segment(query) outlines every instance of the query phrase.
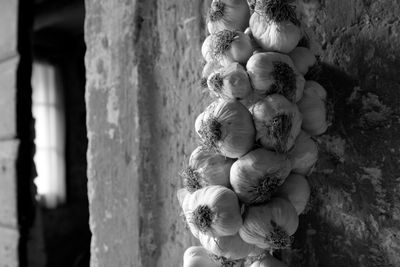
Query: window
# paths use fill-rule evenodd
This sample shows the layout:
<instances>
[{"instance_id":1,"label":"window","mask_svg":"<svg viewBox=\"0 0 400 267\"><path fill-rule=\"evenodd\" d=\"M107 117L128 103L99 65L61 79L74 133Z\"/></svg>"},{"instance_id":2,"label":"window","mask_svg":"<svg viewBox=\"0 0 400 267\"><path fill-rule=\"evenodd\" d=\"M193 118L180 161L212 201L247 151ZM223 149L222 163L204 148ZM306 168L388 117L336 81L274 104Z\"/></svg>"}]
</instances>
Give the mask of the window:
<instances>
[{"instance_id":1,"label":"window","mask_svg":"<svg viewBox=\"0 0 400 267\"><path fill-rule=\"evenodd\" d=\"M65 178L66 174L65 165L65 120L63 94L61 86L60 76L56 67L50 64L42 62L34 62L32 72L32 84L33 92L32 96L33 102L32 110L35 121L35 130L36 136L35 138L36 152L34 159L38 175L35 182L40 200L47 208L54 208L58 205L64 203L66 198L66 185Z\"/></svg>"}]
</instances>

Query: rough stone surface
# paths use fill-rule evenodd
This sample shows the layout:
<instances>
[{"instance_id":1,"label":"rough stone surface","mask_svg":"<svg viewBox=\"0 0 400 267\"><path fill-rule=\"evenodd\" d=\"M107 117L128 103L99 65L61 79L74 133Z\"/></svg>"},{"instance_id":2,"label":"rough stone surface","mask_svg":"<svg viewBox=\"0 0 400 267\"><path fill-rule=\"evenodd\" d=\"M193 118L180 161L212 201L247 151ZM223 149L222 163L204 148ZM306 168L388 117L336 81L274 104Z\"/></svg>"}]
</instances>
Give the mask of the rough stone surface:
<instances>
[{"instance_id":1,"label":"rough stone surface","mask_svg":"<svg viewBox=\"0 0 400 267\"><path fill-rule=\"evenodd\" d=\"M10 57L15 55L17 52L17 18L18 18L17 14L18 0L2 0L0 3L0 37L1 35L0 42L0 62Z\"/></svg>"},{"instance_id":2,"label":"rough stone surface","mask_svg":"<svg viewBox=\"0 0 400 267\"><path fill-rule=\"evenodd\" d=\"M210 101L198 86L202 63L200 48L206 33L204 14L210 1L190 0L186 1L170 0L154 1L86 0L87 83L89 191L92 233L93 232L91 266L181 266L184 249L195 242L185 228L176 197L176 190L183 185L178 175L196 144L194 125L195 118ZM338 1L306 0L299 2L309 34L314 40L311 44L312 49L320 55L323 63L319 75L307 78L319 81L329 92L329 99L335 110L333 123L326 135L319 138L321 151L316 173L309 178L313 191L307 213L300 218L301 226L296 236L292 251L280 255L292 266L399 266L400 243L398 235L400 222L400 172L399 168L400 142L397 137L400 129L399 120L400 80L399 41L399 2L395 1L342 0Z\"/></svg>"},{"instance_id":3,"label":"rough stone surface","mask_svg":"<svg viewBox=\"0 0 400 267\"><path fill-rule=\"evenodd\" d=\"M3 227L0 227L0 237L1 235L0 242L0 267L18 267L18 241L19 235L17 230Z\"/></svg>"},{"instance_id":4,"label":"rough stone surface","mask_svg":"<svg viewBox=\"0 0 400 267\"><path fill-rule=\"evenodd\" d=\"M334 106L335 114L333 124L325 135L319 138L320 150L320 159L316 173L309 178L313 191L309 212L300 218L301 227L296 236L296 242L291 253L282 256L294 266L336 266L400 266L400 200L399 196L400 184L400 142L398 137L400 132L399 108L400 98L400 57L400 20L398 16L400 9L400 1L368 1L354 0L324 1L311 0L299 2L304 14L303 19L314 41L312 47L324 63L320 75L313 77L328 89L328 97Z\"/></svg>"},{"instance_id":5,"label":"rough stone surface","mask_svg":"<svg viewBox=\"0 0 400 267\"><path fill-rule=\"evenodd\" d=\"M17 206L16 171L16 159L18 146L18 142L14 140L9 141L4 141L0 142L0 186L1 190L0 197L0 226L5 226L10 227L17 228Z\"/></svg>"},{"instance_id":6,"label":"rough stone surface","mask_svg":"<svg viewBox=\"0 0 400 267\"><path fill-rule=\"evenodd\" d=\"M17 74L16 72L19 59L18 57L14 57L6 61L0 62L0 85L1 83L0 92L1 97L0 100L0 109L2 112L0 119L0 139L10 139L15 137L16 133L16 80Z\"/></svg>"}]
</instances>

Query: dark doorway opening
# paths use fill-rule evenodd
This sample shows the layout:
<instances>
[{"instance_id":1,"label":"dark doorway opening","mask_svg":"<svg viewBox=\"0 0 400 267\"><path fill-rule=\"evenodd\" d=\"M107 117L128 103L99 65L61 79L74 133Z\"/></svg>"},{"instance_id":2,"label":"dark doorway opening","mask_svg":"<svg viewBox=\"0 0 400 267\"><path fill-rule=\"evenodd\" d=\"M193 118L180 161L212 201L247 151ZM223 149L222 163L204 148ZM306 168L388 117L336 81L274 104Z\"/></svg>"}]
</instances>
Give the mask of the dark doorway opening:
<instances>
[{"instance_id":1,"label":"dark doorway opening","mask_svg":"<svg viewBox=\"0 0 400 267\"><path fill-rule=\"evenodd\" d=\"M35 124L35 144L36 148L35 161L38 176L35 180L37 194L36 198L39 204L36 210L35 222L28 240L28 266L67 267L78 267L89 266L90 250L90 240L88 200L87 195L86 157L87 143L86 127L85 90L85 70L84 61L85 47L83 30L84 18L84 0L34 0L34 13L32 43L33 62L32 77L32 108ZM40 261L34 252L39 250L38 246L42 246L43 255ZM40 234L33 235L33 230Z\"/></svg>"}]
</instances>

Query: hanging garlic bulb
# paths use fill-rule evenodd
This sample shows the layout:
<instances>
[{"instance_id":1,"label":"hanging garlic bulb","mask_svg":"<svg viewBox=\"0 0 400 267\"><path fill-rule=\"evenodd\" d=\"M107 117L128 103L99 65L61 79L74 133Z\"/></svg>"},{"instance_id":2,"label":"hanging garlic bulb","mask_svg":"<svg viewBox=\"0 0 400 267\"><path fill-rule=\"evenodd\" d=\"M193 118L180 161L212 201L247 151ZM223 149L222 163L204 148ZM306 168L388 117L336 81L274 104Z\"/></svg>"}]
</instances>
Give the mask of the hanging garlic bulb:
<instances>
[{"instance_id":1,"label":"hanging garlic bulb","mask_svg":"<svg viewBox=\"0 0 400 267\"><path fill-rule=\"evenodd\" d=\"M250 84L249 78L247 73L243 66L236 62L234 62L214 72L209 76L207 81L208 87L216 96L226 99L232 99L241 100L248 96L252 92L252 88Z\"/></svg>"},{"instance_id":2,"label":"hanging garlic bulb","mask_svg":"<svg viewBox=\"0 0 400 267\"><path fill-rule=\"evenodd\" d=\"M295 209L289 201L281 198L272 198L271 201L266 204L248 207L244 215L243 222L243 226L239 229L239 234L245 242L252 244L265 249L281 249L290 247L292 240L291 236L294 234L298 226L298 216Z\"/></svg>"},{"instance_id":3,"label":"hanging garlic bulb","mask_svg":"<svg viewBox=\"0 0 400 267\"><path fill-rule=\"evenodd\" d=\"M290 202L295 208L298 215L303 212L308 202L310 195L310 188L308 183L304 176L296 174L290 174L286 179L282 186L279 189L276 196L284 198L290 201Z\"/></svg>"},{"instance_id":4,"label":"hanging garlic bulb","mask_svg":"<svg viewBox=\"0 0 400 267\"><path fill-rule=\"evenodd\" d=\"M212 150L206 149L205 147L199 146L192 153L189 160L189 165L183 172L182 176L184 179L184 185L189 192L193 192L206 186L211 185L221 185L226 187L230 187L229 177L230 173L230 169L234 161L234 160L223 156L219 154Z\"/></svg>"},{"instance_id":5,"label":"hanging garlic bulb","mask_svg":"<svg viewBox=\"0 0 400 267\"><path fill-rule=\"evenodd\" d=\"M233 189L242 202L249 205L264 203L270 200L271 196L278 190L278 187L284 183L285 179L289 174L291 170L291 163L285 155L259 148L248 153L236 161L232 166L230 174L230 181Z\"/></svg>"},{"instance_id":6,"label":"hanging garlic bulb","mask_svg":"<svg viewBox=\"0 0 400 267\"><path fill-rule=\"evenodd\" d=\"M301 131L297 138L293 147L288 153L288 157L289 157L292 163L292 172L306 176L310 175L312 170L318 159L318 147L315 142L311 139L309 135L303 131Z\"/></svg>"},{"instance_id":7,"label":"hanging garlic bulb","mask_svg":"<svg viewBox=\"0 0 400 267\"><path fill-rule=\"evenodd\" d=\"M218 70L223 67L220 65L218 61L209 61L208 63L207 61L203 68L202 72L201 81L201 86L202 88L206 88L208 87L207 82L208 78L213 72Z\"/></svg>"},{"instance_id":8,"label":"hanging garlic bulb","mask_svg":"<svg viewBox=\"0 0 400 267\"><path fill-rule=\"evenodd\" d=\"M311 95L318 96L321 100L326 101L327 97L327 93L326 91L318 82L309 80L311 81L306 81L305 86Z\"/></svg>"},{"instance_id":9,"label":"hanging garlic bulb","mask_svg":"<svg viewBox=\"0 0 400 267\"><path fill-rule=\"evenodd\" d=\"M197 238L199 238L199 232L213 237L217 237L235 235L238 231L242 224L242 220L240 210L238 198L233 191L223 186L216 185L214 186L209 186L196 191L184 199L184 213L190 229L193 235Z\"/></svg>"},{"instance_id":10,"label":"hanging garlic bulb","mask_svg":"<svg viewBox=\"0 0 400 267\"><path fill-rule=\"evenodd\" d=\"M264 100L258 102L250 107L256 129L256 140L264 147L268 149L272 149L278 152L283 153L289 150L293 145L297 136L300 131L302 123L302 117L296 105L290 102L284 97L281 95L275 94L267 96Z\"/></svg>"},{"instance_id":11,"label":"hanging garlic bulb","mask_svg":"<svg viewBox=\"0 0 400 267\"><path fill-rule=\"evenodd\" d=\"M213 0L208 14L207 21L208 19L207 25L208 31L212 34L226 29L231 30L235 30L244 31L248 27L250 15L250 11L248 6L245 0Z\"/></svg>"},{"instance_id":12,"label":"hanging garlic bulb","mask_svg":"<svg viewBox=\"0 0 400 267\"><path fill-rule=\"evenodd\" d=\"M311 87L309 82L308 84L307 82L302 99L297 103L299 109L302 115L303 119L302 125L302 129L309 134L314 136L322 134L327 130L328 124L326 118L326 112L327 114L325 103L321 98L323 95L322 90L319 90L319 86L315 86L315 83L311 83Z\"/></svg>"},{"instance_id":13,"label":"hanging garlic bulb","mask_svg":"<svg viewBox=\"0 0 400 267\"><path fill-rule=\"evenodd\" d=\"M205 40L202 46L202 54L204 58L207 62L212 61L218 61L221 65L226 66L233 62L237 62L243 64L245 64L251 56L253 52L252 44L250 38L242 32L233 30L223 30L208 36Z\"/></svg>"},{"instance_id":14,"label":"hanging garlic bulb","mask_svg":"<svg viewBox=\"0 0 400 267\"><path fill-rule=\"evenodd\" d=\"M256 246L244 242L238 234L232 236L214 237L209 236L199 232L199 238L200 242L205 249L210 252L218 256L221 256L226 258L232 260L242 259L248 256L251 252L255 250Z\"/></svg>"},{"instance_id":15,"label":"hanging garlic bulb","mask_svg":"<svg viewBox=\"0 0 400 267\"><path fill-rule=\"evenodd\" d=\"M186 249L186 250L183 257L183 267L220 267L221 265L211 259L208 252L202 247L200 246L193 246Z\"/></svg>"},{"instance_id":16,"label":"hanging garlic bulb","mask_svg":"<svg viewBox=\"0 0 400 267\"><path fill-rule=\"evenodd\" d=\"M316 64L317 60L315 56L310 49L309 49L305 47L297 47L289 53L289 55L293 62L297 70L304 76L308 72L309 68Z\"/></svg>"},{"instance_id":17,"label":"hanging garlic bulb","mask_svg":"<svg viewBox=\"0 0 400 267\"><path fill-rule=\"evenodd\" d=\"M250 151L254 144L255 138L255 130L252 117L249 111L239 101L225 101L221 99L214 102L206 108L206 110L197 117L195 124L195 129L205 145L207 147L215 149L221 154L230 158L238 158Z\"/></svg>"},{"instance_id":18,"label":"hanging garlic bulb","mask_svg":"<svg viewBox=\"0 0 400 267\"><path fill-rule=\"evenodd\" d=\"M252 263L250 267L288 267L286 264L280 261L271 255L266 253L264 257L263 258Z\"/></svg>"},{"instance_id":19,"label":"hanging garlic bulb","mask_svg":"<svg viewBox=\"0 0 400 267\"><path fill-rule=\"evenodd\" d=\"M275 51L284 53L288 53L296 47L301 37L300 23L296 16L295 9L290 3L294 1L286 0L257 0L254 13L251 16L249 24L255 39L264 50L269 51Z\"/></svg>"},{"instance_id":20,"label":"hanging garlic bulb","mask_svg":"<svg viewBox=\"0 0 400 267\"><path fill-rule=\"evenodd\" d=\"M262 53L257 53L251 56L246 65L246 68L250 78L253 87L256 93L262 96L278 93L284 96L292 102L296 102L301 99L305 82L304 77L298 72L289 56L280 53L272 52L260 52Z\"/></svg>"}]
</instances>

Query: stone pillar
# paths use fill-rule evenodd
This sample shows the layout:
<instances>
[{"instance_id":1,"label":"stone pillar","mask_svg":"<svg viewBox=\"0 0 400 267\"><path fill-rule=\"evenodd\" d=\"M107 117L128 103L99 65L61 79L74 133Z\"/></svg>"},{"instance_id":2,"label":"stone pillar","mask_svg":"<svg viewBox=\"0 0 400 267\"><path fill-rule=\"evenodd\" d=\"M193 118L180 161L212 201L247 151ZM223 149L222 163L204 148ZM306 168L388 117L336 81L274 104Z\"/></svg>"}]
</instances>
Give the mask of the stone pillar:
<instances>
[{"instance_id":1,"label":"stone pillar","mask_svg":"<svg viewBox=\"0 0 400 267\"><path fill-rule=\"evenodd\" d=\"M0 117L0 201L0 267L14 267L18 266L18 242L19 238L17 208L17 183L16 164L18 145L16 127L16 95L17 69L19 58L17 51L17 37L18 1L14 0L5 0L0 3L0 84L0 109L2 113Z\"/></svg>"}]
</instances>

